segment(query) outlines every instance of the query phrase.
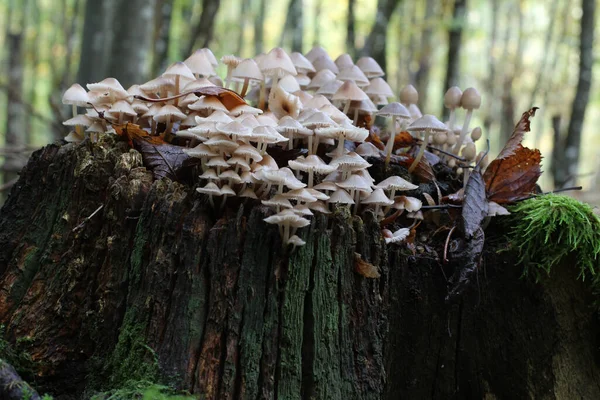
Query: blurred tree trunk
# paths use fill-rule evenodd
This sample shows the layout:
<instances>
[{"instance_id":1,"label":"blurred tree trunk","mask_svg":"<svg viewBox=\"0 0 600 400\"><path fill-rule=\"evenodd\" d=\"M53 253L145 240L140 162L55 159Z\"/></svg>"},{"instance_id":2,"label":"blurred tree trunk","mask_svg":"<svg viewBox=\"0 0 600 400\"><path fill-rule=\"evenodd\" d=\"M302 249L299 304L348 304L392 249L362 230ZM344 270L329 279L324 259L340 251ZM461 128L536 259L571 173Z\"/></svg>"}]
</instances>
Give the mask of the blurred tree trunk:
<instances>
[{"instance_id":1,"label":"blurred tree trunk","mask_svg":"<svg viewBox=\"0 0 600 400\"><path fill-rule=\"evenodd\" d=\"M402 8L404 12L402 13L403 19L402 31L406 37L406 51L399 54L405 67L405 79L400 80L398 89L398 93L404 85L410 84L415 85L415 75L413 65L413 63L416 51L416 43L417 29L415 29L413 21L416 21L418 17L418 4L415 2L405 2ZM403 56L402 53L406 53Z\"/></svg>"},{"instance_id":2,"label":"blurred tree trunk","mask_svg":"<svg viewBox=\"0 0 600 400\"><path fill-rule=\"evenodd\" d=\"M239 30L238 34L237 45L235 53L238 56L243 57L244 49L244 35L247 21L247 17L249 6L250 0L241 0L241 4L239 18Z\"/></svg>"},{"instance_id":3,"label":"blurred tree trunk","mask_svg":"<svg viewBox=\"0 0 600 400\"><path fill-rule=\"evenodd\" d=\"M354 58L356 57L356 45L355 22L355 18L354 11L356 0L348 0L347 19L346 48L346 52Z\"/></svg>"},{"instance_id":4,"label":"blurred tree trunk","mask_svg":"<svg viewBox=\"0 0 600 400\"><path fill-rule=\"evenodd\" d=\"M259 0L259 5L254 24L254 35L255 55L257 55L264 52L264 26L266 10L266 0Z\"/></svg>"},{"instance_id":5,"label":"blurred tree trunk","mask_svg":"<svg viewBox=\"0 0 600 400\"><path fill-rule=\"evenodd\" d=\"M321 24L320 26L322 10L323 3L322 5L322 0L316 0L315 2L314 25L313 42L313 46L318 46L320 43Z\"/></svg>"},{"instance_id":6,"label":"blurred tree trunk","mask_svg":"<svg viewBox=\"0 0 600 400\"><path fill-rule=\"evenodd\" d=\"M421 40L419 47L419 66L415 78L416 88L419 94L418 103L419 106L422 110L427 108L428 93L428 89L430 81L431 56L432 52L432 38L436 6L437 0L427 0L425 6L425 12L423 20L423 30L420 32Z\"/></svg>"},{"instance_id":7,"label":"blurred tree trunk","mask_svg":"<svg viewBox=\"0 0 600 400\"><path fill-rule=\"evenodd\" d=\"M574 184L577 176L580 157L581 136L585 114L589 98L592 79L594 31L596 0L582 0L582 11L580 37L579 72L578 82L575 97L572 104L571 114L564 149L562 167L557 173L555 180L559 187Z\"/></svg>"},{"instance_id":8,"label":"blurred tree trunk","mask_svg":"<svg viewBox=\"0 0 600 400\"><path fill-rule=\"evenodd\" d=\"M5 147L9 152L6 156L2 167L3 183L8 183L17 178L18 173L27 161L21 154L26 143L26 138L23 131L23 84L24 62L23 54L24 42L24 17L27 7L27 1L19 4L9 3L11 18L6 28L6 35L8 55L7 76L7 98L5 128Z\"/></svg>"},{"instance_id":9,"label":"blurred tree trunk","mask_svg":"<svg viewBox=\"0 0 600 400\"><path fill-rule=\"evenodd\" d=\"M445 83L443 89L443 94L450 87L459 85L460 62L460 58L462 39L462 33L464 25L466 22L466 13L467 5L466 0L455 0L454 4L452 21L449 29L448 50ZM442 108L443 120L448 119L449 110L445 107Z\"/></svg>"},{"instance_id":10,"label":"blurred tree trunk","mask_svg":"<svg viewBox=\"0 0 600 400\"><path fill-rule=\"evenodd\" d=\"M28 17L27 22L31 29L32 34L28 41L26 53L27 53L26 59L30 60L30 75L24 80L28 83L28 87L24 90L28 91L24 96L25 101L33 107L35 107L37 98L36 91L37 74L39 59L39 40L40 36L39 34L41 23L41 14L37 0L30 1L27 13ZM25 141L28 146L32 143L32 133L34 130L32 129L34 118L27 118L24 122L24 127Z\"/></svg>"},{"instance_id":11,"label":"blurred tree trunk","mask_svg":"<svg viewBox=\"0 0 600 400\"><path fill-rule=\"evenodd\" d=\"M216 18L221 2L220 0L203 0L202 5L202 12L199 20L193 31L188 47L187 45L186 57L192 53L196 47L205 48L209 46L213 36Z\"/></svg>"},{"instance_id":12,"label":"blurred tree trunk","mask_svg":"<svg viewBox=\"0 0 600 400\"><path fill-rule=\"evenodd\" d=\"M400 4L401 0L378 0L375 20L365 44L361 51L361 54L370 56L377 61L384 71L387 71L386 56L386 50L387 36L389 21L397 6Z\"/></svg>"},{"instance_id":13,"label":"blurred tree trunk","mask_svg":"<svg viewBox=\"0 0 600 400\"><path fill-rule=\"evenodd\" d=\"M172 17L173 5L174 0L157 0L155 12L154 25L154 35L152 55L153 59L151 71L151 76L157 76L167 68L168 64L169 40L170 30Z\"/></svg>"},{"instance_id":14,"label":"blurred tree trunk","mask_svg":"<svg viewBox=\"0 0 600 400\"><path fill-rule=\"evenodd\" d=\"M110 46L113 34L112 29L112 19L114 2L110 0L87 0L86 3L83 32L83 37L81 46L79 67L77 77L77 82L84 86L88 83L97 82L107 76L107 67L109 63L110 53Z\"/></svg>"},{"instance_id":15,"label":"blurred tree trunk","mask_svg":"<svg viewBox=\"0 0 600 400\"><path fill-rule=\"evenodd\" d=\"M291 50L294 52L302 52L303 44L303 4L302 0L290 0L282 33L280 38L279 45L281 47L285 47L285 41L287 37L291 37Z\"/></svg>"},{"instance_id":16,"label":"blurred tree trunk","mask_svg":"<svg viewBox=\"0 0 600 400\"><path fill-rule=\"evenodd\" d=\"M126 89L134 83L142 83L148 78L150 65L150 55L152 48L152 42L155 0L120 0L116 6L113 25L115 29L119 27L126 27L126 29L115 30L115 38L112 42L107 76L116 77Z\"/></svg>"},{"instance_id":17,"label":"blurred tree trunk","mask_svg":"<svg viewBox=\"0 0 600 400\"><path fill-rule=\"evenodd\" d=\"M488 42L488 53L487 57L489 62L488 67L488 75L484 85L485 92L489 95L489 99L483 102L485 109L484 114L483 129L485 133L489 135L492 124L494 121L493 110L495 110L496 98L495 94L496 90L495 79L496 81L496 45L498 33L498 22L499 0L491 0L491 15L490 22L491 30Z\"/></svg>"}]
</instances>

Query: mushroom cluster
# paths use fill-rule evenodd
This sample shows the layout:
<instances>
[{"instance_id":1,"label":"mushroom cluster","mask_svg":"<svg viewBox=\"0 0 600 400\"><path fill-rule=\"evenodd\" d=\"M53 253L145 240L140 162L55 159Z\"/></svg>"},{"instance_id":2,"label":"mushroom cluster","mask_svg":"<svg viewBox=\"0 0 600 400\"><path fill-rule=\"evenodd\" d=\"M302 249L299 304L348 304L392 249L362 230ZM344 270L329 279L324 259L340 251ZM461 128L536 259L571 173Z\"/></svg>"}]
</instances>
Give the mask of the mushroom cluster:
<instances>
[{"instance_id":1,"label":"mushroom cluster","mask_svg":"<svg viewBox=\"0 0 600 400\"><path fill-rule=\"evenodd\" d=\"M483 157L476 152L474 142L481 137L481 128L475 128L468 137L471 113L480 106L480 96L473 87L462 92L456 87L449 89L443 101L450 111L450 120L444 124L432 115L423 115L417 105L419 93L409 84L399 94L399 102L388 102L396 96L383 77L385 73L373 58L363 57L355 61L346 53L333 60L322 47L315 47L306 54L287 53L279 47L250 59L227 55L219 60L228 68L224 82L215 72L220 63L209 49L198 50L184 61L174 63L160 76L125 90L115 78L107 78L100 82L87 84L87 90L75 83L64 93L63 103L72 106L73 117L63 123L74 128L64 139L69 142L81 141L87 136L94 141L98 135L114 132L113 126L131 123L164 140L182 145L189 156L199 159L200 172L198 192L205 195L212 207L222 208L231 196L254 199L273 209L275 214L265 219L266 223L278 225L284 245L302 246L304 242L296 234L298 229L310 225L310 217L316 213L330 214L336 207L351 207L354 214L366 208L372 209L378 219L405 211L413 218L422 219L420 199L398 193L417 190L418 186L394 174L377 183L370 175L368 157L383 158L387 167L394 152L394 138L402 131L410 132L420 144L409 173L420 163L427 147L454 167L463 166L466 182L468 171L467 165ZM380 132L386 148L378 148L368 140L375 116L390 123ZM224 87L244 99L245 104L233 103L206 88ZM271 154L275 148L294 156L281 166ZM456 110L461 107L467 110L464 125L456 127ZM400 242L406 236L402 230L389 243Z\"/></svg>"}]
</instances>

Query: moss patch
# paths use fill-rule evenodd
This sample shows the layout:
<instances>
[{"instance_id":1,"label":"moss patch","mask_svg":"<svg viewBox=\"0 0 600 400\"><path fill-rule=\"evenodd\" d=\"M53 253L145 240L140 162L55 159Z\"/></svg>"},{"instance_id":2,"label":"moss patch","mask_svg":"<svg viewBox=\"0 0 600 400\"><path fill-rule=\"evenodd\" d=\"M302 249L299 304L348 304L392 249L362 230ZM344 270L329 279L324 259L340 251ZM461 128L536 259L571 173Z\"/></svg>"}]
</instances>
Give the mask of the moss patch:
<instances>
[{"instance_id":1,"label":"moss patch","mask_svg":"<svg viewBox=\"0 0 600 400\"><path fill-rule=\"evenodd\" d=\"M511 227L510 238L512 245L517 251L519 261L524 267L523 274L538 279L544 274L550 274L551 269L570 255L575 255L579 272L579 276L582 280L593 279L593 286L596 292L600 286L600 279L598 275L600 247L600 221L590 206L566 196L548 194L523 201L509 210L514 214L508 219Z\"/></svg>"},{"instance_id":2,"label":"moss patch","mask_svg":"<svg viewBox=\"0 0 600 400\"><path fill-rule=\"evenodd\" d=\"M122 388L111 390L106 392L98 393L91 397L92 400L129 400L133 399L152 400L192 400L197 398L186 393L179 393L172 388L147 381L142 380L140 381L128 381Z\"/></svg>"}]
</instances>

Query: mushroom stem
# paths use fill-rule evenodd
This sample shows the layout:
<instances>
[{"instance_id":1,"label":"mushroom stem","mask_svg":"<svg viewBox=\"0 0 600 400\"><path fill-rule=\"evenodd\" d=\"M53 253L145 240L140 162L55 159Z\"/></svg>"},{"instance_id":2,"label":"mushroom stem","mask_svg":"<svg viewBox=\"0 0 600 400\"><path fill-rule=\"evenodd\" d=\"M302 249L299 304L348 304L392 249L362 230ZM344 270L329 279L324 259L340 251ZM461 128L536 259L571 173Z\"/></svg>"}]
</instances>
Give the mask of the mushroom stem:
<instances>
[{"instance_id":1,"label":"mushroom stem","mask_svg":"<svg viewBox=\"0 0 600 400\"><path fill-rule=\"evenodd\" d=\"M243 99L245 97L249 84L249 78L244 78L244 81L240 95Z\"/></svg>"},{"instance_id":2,"label":"mushroom stem","mask_svg":"<svg viewBox=\"0 0 600 400\"><path fill-rule=\"evenodd\" d=\"M344 146L345 142L345 138L343 137L339 137L338 141L338 145L336 149L336 155L338 156L342 156L343 154Z\"/></svg>"},{"instance_id":3,"label":"mushroom stem","mask_svg":"<svg viewBox=\"0 0 600 400\"><path fill-rule=\"evenodd\" d=\"M226 87L224 88L229 88L229 84L231 79L232 71L233 70L232 65L228 65L227 68L227 73L224 85Z\"/></svg>"},{"instance_id":4,"label":"mushroom stem","mask_svg":"<svg viewBox=\"0 0 600 400\"><path fill-rule=\"evenodd\" d=\"M354 115L354 120L353 118L354 125L357 125L359 113L359 111L358 106L355 110Z\"/></svg>"},{"instance_id":5,"label":"mushroom stem","mask_svg":"<svg viewBox=\"0 0 600 400\"><path fill-rule=\"evenodd\" d=\"M259 108L264 111L265 111L266 90L266 84L265 80L262 80L260 84L259 104Z\"/></svg>"},{"instance_id":6,"label":"mushroom stem","mask_svg":"<svg viewBox=\"0 0 600 400\"><path fill-rule=\"evenodd\" d=\"M175 80L175 95L177 95L179 94L180 86L180 76L178 75L176 75ZM179 98L180 97L176 97L174 100L174 104L176 107L178 106Z\"/></svg>"},{"instance_id":7,"label":"mushroom stem","mask_svg":"<svg viewBox=\"0 0 600 400\"><path fill-rule=\"evenodd\" d=\"M391 158L391 154L393 150L394 143L396 132L396 118L395 115L392 119L392 126L390 135L386 144L385 152L386 151L385 165L386 169L389 164Z\"/></svg>"},{"instance_id":8,"label":"mushroom stem","mask_svg":"<svg viewBox=\"0 0 600 400\"><path fill-rule=\"evenodd\" d=\"M171 138L171 132L172 124L171 117L170 114L167 118L165 131L164 132L163 138L167 141L169 141Z\"/></svg>"},{"instance_id":9,"label":"mushroom stem","mask_svg":"<svg viewBox=\"0 0 600 400\"><path fill-rule=\"evenodd\" d=\"M467 183L469 179L470 175L470 169L468 168L464 168L464 176L463 189L466 189Z\"/></svg>"},{"instance_id":10,"label":"mushroom stem","mask_svg":"<svg viewBox=\"0 0 600 400\"><path fill-rule=\"evenodd\" d=\"M455 109L456 108L450 108L448 125L449 129L453 129L453 128L455 121L456 116Z\"/></svg>"},{"instance_id":11,"label":"mushroom stem","mask_svg":"<svg viewBox=\"0 0 600 400\"><path fill-rule=\"evenodd\" d=\"M320 143L320 138L319 136L315 136L314 142L314 146L313 150L311 154L317 154L318 150L318 147Z\"/></svg>"},{"instance_id":12,"label":"mushroom stem","mask_svg":"<svg viewBox=\"0 0 600 400\"><path fill-rule=\"evenodd\" d=\"M290 227L289 223L285 223L284 226L283 241L282 246L284 247L286 246L289 239L290 233Z\"/></svg>"},{"instance_id":13,"label":"mushroom stem","mask_svg":"<svg viewBox=\"0 0 600 400\"><path fill-rule=\"evenodd\" d=\"M467 112L463 126L460 135L454 148L454 154L459 154L460 148L461 147L466 136L473 111L472 109L468 109Z\"/></svg>"},{"instance_id":14,"label":"mushroom stem","mask_svg":"<svg viewBox=\"0 0 600 400\"><path fill-rule=\"evenodd\" d=\"M213 194L209 194L209 202L212 208L213 207L214 209L214 203L212 195Z\"/></svg>"},{"instance_id":15,"label":"mushroom stem","mask_svg":"<svg viewBox=\"0 0 600 400\"><path fill-rule=\"evenodd\" d=\"M427 129L424 134L424 138L421 144L421 146L417 155L408 170L408 173L412 173L418 164L424 153L424 152L429 140L430 134L431 133L429 129Z\"/></svg>"},{"instance_id":16,"label":"mushroom stem","mask_svg":"<svg viewBox=\"0 0 600 400\"><path fill-rule=\"evenodd\" d=\"M347 100L347 101L344 107L343 112L345 114L347 114L349 110L350 106L351 100Z\"/></svg>"},{"instance_id":17,"label":"mushroom stem","mask_svg":"<svg viewBox=\"0 0 600 400\"><path fill-rule=\"evenodd\" d=\"M308 147L309 155L312 155L313 143L313 135L309 135L311 136L308 136Z\"/></svg>"},{"instance_id":18,"label":"mushroom stem","mask_svg":"<svg viewBox=\"0 0 600 400\"><path fill-rule=\"evenodd\" d=\"M313 186L314 171L313 168L309 168L308 171L308 188L312 188Z\"/></svg>"},{"instance_id":19,"label":"mushroom stem","mask_svg":"<svg viewBox=\"0 0 600 400\"><path fill-rule=\"evenodd\" d=\"M291 130L288 134L288 149L291 150L293 149L293 145L294 135L292 131Z\"/></svg>"}]
</instances>

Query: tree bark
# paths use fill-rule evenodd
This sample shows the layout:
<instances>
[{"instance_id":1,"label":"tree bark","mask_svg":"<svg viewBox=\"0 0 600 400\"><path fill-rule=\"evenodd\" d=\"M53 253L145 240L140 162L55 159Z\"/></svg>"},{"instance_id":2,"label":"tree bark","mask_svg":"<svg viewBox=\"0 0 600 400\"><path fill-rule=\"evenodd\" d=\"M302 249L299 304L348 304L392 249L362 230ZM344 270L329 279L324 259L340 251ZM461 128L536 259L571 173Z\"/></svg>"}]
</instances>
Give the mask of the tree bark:
<instances>
[{"instance_id":1,"label":"tree bark","mask_svg":"<svg viewBox=\"0 0 600 400\"><path fill-rule=\"evenodd\" d=\"M418 52L419 56L418 64L419 66L416 72L415 77L416 88L419 94L418 100L418 104L422 111L427 109L428 91L430 80L431 59L432 47L432 39L435 15L436 5L436 0L427 0L425 6L425 14L422 22L424 27L421 31L420 34L421 39Z\"/></svg>"},{"instance_id":2,"label":"tree bark","mask_svg":"<svg viewBox=\"0 0 600 400\"><path fill-rule=\"evenodd\" d=\"M248 14L248 10L250 5L250 0L241 0L239 19L239 28L238 37L236 45L236 49L235 54L239 56L243 57L244 51L244 37L246 26Z\"/></svg>"},{"instance_id":3,"label":"tree bark","mask_svg":"<svg viewBox=\"0 0 600 400\"><path fill-rule=\"evenodd\" d=\"M259 4L254 23L254 42L255 54L257 55L264 52L264 25L266 10L266 0L259 0Z\"/></svg>"},{"instance_id":4,"label":"tree bark","mask_svg":"<svg viewBox=\"0 0 600 400\"><path fill-rule=\"evenodd\" d=\"M363 48L361 54L370 56L376 60L384 71L386 71L386 49L388 25L392 14L400 2L400 0L378 0L377 5L377 9L375 19L369 35Z\"/></svg>"},{"instance_id":5,"label":"tree bark","mask_svg":"<svg viewBox=\"0 0 600 400\"><path fill-rule=\"evenodd\" d=\"M156 6L154 26L154 35L152 55L152 65L151 72L152 76L157 76L163 72L168 66L169 39L174 0L157 0Z\"/></svg>"},{"instance_id":6,"label":"tree bark","mask_svg":"<svg viewBox=\"0 0 600 400\"><path fill-rule=\"evenodd\" d=\"M201 48L207 48L212 40L216 18L221 2L220 0L203 0L202 5L202 12L199 20L192 33L186 54L188 55L192 54L197 45Z\"/></svg>"},{"instance_id":7,"label":"tree bark","mask_svg":"<svg viewBox=\"0 0 600 400\"><path fill-rule=\"evenodd\" d=\"M575 97L572 104L571 113L564 150L563 171L559 172L557 181L563 186L573 184L577 178L578 167L579 165L582 130L591 87L592 80L594 29L596 0L582 0L582 12L580 34L579 75Z\"/></svg>"},{"instance_id":8,"label":"tree bark","mask_svg":"<svg viewBox=\"0 0 600 400\"><path fill-rule=\"evenodd\" d=\"M86 3L83 32L83 37L81 46L79 67L77 76L77 80L84 88L87 83L97 82L107 77L107 68L109 63L110 51L110 47L112 40L112 16L113 2L108 0L87 0Z\"/></svg>"},{"instance_id":9,"label":"tree bark","mask_svg":"<svg viewBox=\"0 0 600 400\"><path fill-rule=\"evenodd\" d=\"M302 53L303 41L303 4L302 0L290 0L288 10L279 43L279 47L285 47L284 42L287 37L291 37L291 45L290 47L293 52L298 52Z\"/></svg>"},{"instance_id":10,"label":"tree bark","mask_svg":"<svg viewBox=\"0 0 600 400\"><path fill-rule=\"evenodd\" d=\"M599 398L597 354L597 328L588 284L577 280L573 265L564 265L540 285L520 278L521 272L509 252L485 254L478 281L454 306L444 304L447 285L437 260L412 254L401 246L385 246L376 220L367 212L362 220L341 209L330 217L318 216L299 233L308 244L291 253L282 251L278 230L262 221L269 213L263 205L231 199L223 214L216 214L193 188L164 179L156 182L143 166L140 154L109 136L97 143L50 145L34 154L0 213L0 321L5 327L5 340L30 354L34 363L37 388L63 399L121 386L126 380L157 379L207 399L269 399L528 398ZM381 278L368 279L355 272L355 253L378 267Z\"/></svg>"},{"instance_id":11,"label":"tree bark","mask_svg":"<svg viewBox=\"0 0 600 400\"><path fill-rule=\"evenodd\" d=\"M455 0L454 3L452 21L451 25L448 31L448 50L445 83L443 89L444 93L450 87L459 85L460 62L462 39L462 33L466 19L466 13L467 5L466 0ZM449 113L449 109L443 107L442 113L444 121L447 120Z\"/></svg>"},{"instance_id":12,"label":"tree bark","mask_svg":"<svg viewBox=\"0 0 600 400\"><path fill-rule=\"evenodd\" d=\"M356 52L356 43L355 22L355 18L354 11L356 0L348 0L347 16L346 27L346 52L355 58Z\"/></svg>"},{"instance_id":13,"label":"tree bark","mask_svg":"<svg viewBox=\"0 0 600 400\"><path fill-rule=\"evenodd\" d=\"M152 37L154 24L155 0L122 0L116 4L113 27L127 27L127 29L118 31L112 43L107 75L118 79L125 89L136 83L144 82L149 78L150 66L150 56L152 48Z\"/></svg>"}]
</instances>

